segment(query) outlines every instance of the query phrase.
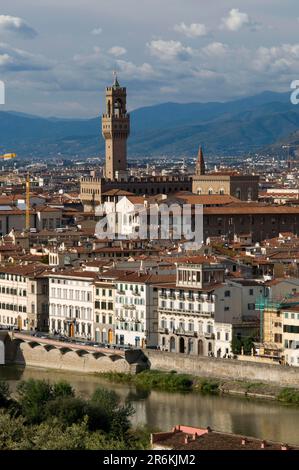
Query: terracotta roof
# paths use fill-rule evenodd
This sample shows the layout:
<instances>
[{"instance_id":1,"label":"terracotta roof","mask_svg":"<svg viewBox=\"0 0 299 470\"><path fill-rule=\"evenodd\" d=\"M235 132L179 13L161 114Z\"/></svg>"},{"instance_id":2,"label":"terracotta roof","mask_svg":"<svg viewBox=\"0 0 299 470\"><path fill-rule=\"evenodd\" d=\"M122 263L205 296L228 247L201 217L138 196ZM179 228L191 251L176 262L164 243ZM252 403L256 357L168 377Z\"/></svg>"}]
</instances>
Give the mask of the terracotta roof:
<instances>
[{"instance_id":1,"label":"terracotta roof","mask_svg":"<svg viewBox=\"0 0 299 470\"><path fill-rule=\"evenodd\" d=\"M204 208L204 215L226 215L241 214L239 215L248 214L252 215L257 214L281 214L279 215L288 214L299 214L299 208L282 205L278 206L272 206L268 205L262 206L257 204L241 203L237 205L230 205L223 207L208 207Z\"/></svg>"}]
</instances>

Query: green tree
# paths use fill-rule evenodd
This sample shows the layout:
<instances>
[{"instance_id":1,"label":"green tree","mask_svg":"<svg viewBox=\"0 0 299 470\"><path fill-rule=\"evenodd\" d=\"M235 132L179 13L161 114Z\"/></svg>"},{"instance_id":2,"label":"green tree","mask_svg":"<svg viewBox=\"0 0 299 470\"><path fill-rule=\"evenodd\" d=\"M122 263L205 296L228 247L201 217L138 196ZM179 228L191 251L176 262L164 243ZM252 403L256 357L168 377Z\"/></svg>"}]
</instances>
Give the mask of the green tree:
<instances>
[{"instance_id":1,"label":"green tree","mask_svg":"<svg viewBox=\"0 0 299 470\"><path fill-rule=\"evenodd\" d=\"M129 418L134 414L134 409L130 403L126 403L121 405L119 396L115 392L100 388L97 388L91 398L87 414L89 415L91 429L102 429L110 433L119 437L124 435L130 427L130 422Z\"/></svg>"},{"instance_id":2,"label":"green tree","mask_svg":"<svg viewBox=\"0 0 299 470\"><path fill-rule=\"evenodd\" d=\"M8 383L4 381L0 381L0 407L6 407L9 405L10 401L10 391Z\"/></svg>"},{"instance_id":3,"label":"green tree","mask_svg":"<svg viewBox=\"0 0 299 470\"><path fill-rule=\"evenodd\" d=\"M29 423L39 423L45 419L45 406L48 401L52 399L53 394L52 387L48 381L42 380L38 380L30 379L26 381L21 381L17 388L18 398L21 408L21 413L26 419Z\"/></svg>"},{"instance_id":4,"label":"green tree","mask_svg":"<svg viewBox=\"0 0 299 470\"><path fill-rule=\"evenodd\" d=\"M48 420L55 418L61 423L69 426L75 423L81 422L86 414L86 402L82 399L70 396L65 397L61 397L53 399L46 403L44 413L44 418Z\"/></svg>"},{"instance_id":5,"label":"green tree","mask_svg":"<svg viewBox=\"0 0 299 470\"><path fill-rule=\"evenodd\" d=\"M66 397L75 397L75 391L71 385L68 382L64 381L60 381L53 384L53 398Z\"/></svg>"}]
</instances>

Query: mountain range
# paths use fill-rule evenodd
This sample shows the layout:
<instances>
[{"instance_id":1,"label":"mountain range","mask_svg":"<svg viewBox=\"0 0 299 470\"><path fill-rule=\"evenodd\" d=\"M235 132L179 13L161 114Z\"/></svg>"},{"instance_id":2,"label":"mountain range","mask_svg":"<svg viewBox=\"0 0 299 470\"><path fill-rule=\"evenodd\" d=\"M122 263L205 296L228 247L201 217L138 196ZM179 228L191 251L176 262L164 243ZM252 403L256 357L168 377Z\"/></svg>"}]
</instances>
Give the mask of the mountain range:
<instances>
[{"instance_id":1,"label":"mountain range","mask_svg":"<svg viewBox=\"0 0 299 470\"><path fill-rule=\"evenodd\" d=\"M137 109L131 112L131 133L128 143L128 152L130 157L149 156L195 156L199 145L203 145L206 155L240 155L265 150L279 152L280 142L287 143L289 138L299 142L299 106L291 105L289 93L264 92L257 95L223 103L218 102L178 104L170 102ZM101 122L100 117L88 119L45 118L11 111L0 111L0 152L14 151L21 157L40 157L49 158L60 154L66 158L77 156L81 158L102 155L104 151L104 143L101 133Z\"/></svg>"}]
</instances>

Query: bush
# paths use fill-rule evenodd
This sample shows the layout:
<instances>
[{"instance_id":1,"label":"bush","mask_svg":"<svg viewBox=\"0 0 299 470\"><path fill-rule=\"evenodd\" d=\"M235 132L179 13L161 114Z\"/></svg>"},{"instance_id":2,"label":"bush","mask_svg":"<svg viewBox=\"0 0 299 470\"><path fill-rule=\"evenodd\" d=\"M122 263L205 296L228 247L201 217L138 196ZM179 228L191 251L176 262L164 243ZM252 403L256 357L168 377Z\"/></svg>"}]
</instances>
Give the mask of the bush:
<instances>
[{"instance_id":1,"label":"bush","mask_svg":"<svg viewBox=\"0 0 299 470\"><path fill-rule=\"evenodd\" d=\"M290 388L285 388L281 390L281 391L278 395L278 400L288 403L295 404L299 404L299 391L298 389Z\"/></svg>"},{"instance_id":2,"label":"bush","mask_svg":"<svg viewBox=\"0 0 299 470\"><path fill-rule=\"evenodd\" d=\"M219 382L215 380L202 380L200 384L200 390L202 393L211 394L218 394L219 392Z\"/></svg>"},{"instance_id":3,"label":"bush","mask_svg":"<svg viewBox=\"0 0 299 470\"><path fill-rule=\"evenodd\" d=\"M56 398L51 400L45 405L44 416L45 420L50 420L54 417L62 423L63 425L70 426L75 423L81 422L86 414L86 403L79 398L70 396L66 397Z\"/></svg>"},{"instance_id":4,"label":"bush","mask_svg":"<svg viewBox=\"0 0 299 470\"><path fill-rule=\"evenodd\" d=\"M169 391L188 391L192 390L193 382L192 377L186 374L169 373L161 372L153 370L146 370L136 375L135 379L135 383L137 387L151 388Z\"/></svg>"}]
</instances>

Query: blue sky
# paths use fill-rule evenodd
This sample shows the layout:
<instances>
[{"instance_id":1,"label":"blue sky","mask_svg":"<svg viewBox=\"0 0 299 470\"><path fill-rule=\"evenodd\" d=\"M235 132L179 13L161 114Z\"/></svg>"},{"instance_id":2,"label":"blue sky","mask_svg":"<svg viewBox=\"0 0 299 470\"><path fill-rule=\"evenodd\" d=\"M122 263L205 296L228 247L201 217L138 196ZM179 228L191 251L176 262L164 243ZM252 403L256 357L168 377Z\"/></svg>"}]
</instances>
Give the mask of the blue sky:
<instances>
[{"instance_id":1,"label":"blue sky","mask_svg":"<svg viewBox=\"0 0 299 470\"><path fill-rule=\"evenodd\" d=\"M288 91L292 80L299 79L299 4L298 0L87 0L1 0L0 15L0 79L6 83L6 105L1 108L48 116L83 117L95 116L102 111L104 87L112 82L112 71L117 70L120 82L128 87L129 109L169 101L181 102L226 100L251 95L264 90Z\"/></svg>"}]
</instances>

